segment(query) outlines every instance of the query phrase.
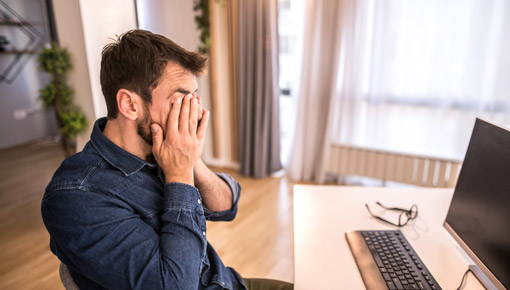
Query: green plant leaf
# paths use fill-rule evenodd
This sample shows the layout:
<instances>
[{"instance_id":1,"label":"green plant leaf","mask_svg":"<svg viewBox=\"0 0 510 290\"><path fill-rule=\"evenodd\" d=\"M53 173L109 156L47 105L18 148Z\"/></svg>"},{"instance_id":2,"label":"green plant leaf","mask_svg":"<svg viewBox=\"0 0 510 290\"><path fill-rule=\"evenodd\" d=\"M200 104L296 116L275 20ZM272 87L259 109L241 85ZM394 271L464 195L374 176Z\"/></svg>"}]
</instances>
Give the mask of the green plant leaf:
<instances>
[{"instance_id":1,"label":"green plant leaf","mask_svg":"<svg viewBox=\"0 0 510 290\"><path fill-rule=\"evenodd\" d=\"M46 72L49 73L51 78L59 77L65 75L72 67L70 55L66 49L60 48L57 44L53 42L49 48L45 47L39 55L38 59L41 69Z\"/></svg>"},{"instance_id":2,"label":"green plant leaf","mask_svg":"<svg viewBox=\"0 0 510 290\"><path fill-rule=\"evenodd\" d=\"M39 91L40 93L39 97L42 101L45 108L48 108L54 105L55 95L56 94L55 87L53 83L48 83L48 85Z\"/></svg>"},{"instance_id":3,"label":"green plant leaf","mask_svg":"<svg viewBox=\"0 0 510 290\"><path fill-rule=\"evenodd\" d=\"M86 130L87 125L87 121L85 116L78 107L69 107L62 111L59 115L62 121L62 126L61 130L62 134L70 138L71 139L75 139L77 135L81 133Z\"/></svg>"},{"instance_id":4,"label":"green plant leaf","mask_svg":"<svg viewBox=\"0 0 510 290\"><path fill-rule=\"evenodd\" d=\"M200 36L200 44L198 48L200 53L207 54L210 47L210 33L209 26L210 28L209 9L209 0L194 0L193 10L197 13L194 18L197 25L197 29L201 31Z\"/></svg>"},{"instance_id":5,"label":"green plant leaf","mask_svg":"<svg viewBox=\"0 0 510 290\"><path fill-rule=\"evenodd\" d=\"M45 108L51 107L51 106L55 105L55 98L57 94L57 91L53 82L50 82L48 85L39 91L40 93L39 97L43 102ZM59 102L60 107L66 107L72 104L74 90L65 83L59 86L58 94L59 94Z\"/></svg>"},{"instance_id":6,"label":"green plant leaf","mask_svg":"<svg viewBox=\"0 0 510 290\"><path fill-rule=\"evenodd\" d=\"M74 90L66 84L64 83L62 84L61 84L59 92L60 92L60 96L59 100L62 107L66 107L72 104L73 97L74 93Z\"/></svg>"}]
</instances>

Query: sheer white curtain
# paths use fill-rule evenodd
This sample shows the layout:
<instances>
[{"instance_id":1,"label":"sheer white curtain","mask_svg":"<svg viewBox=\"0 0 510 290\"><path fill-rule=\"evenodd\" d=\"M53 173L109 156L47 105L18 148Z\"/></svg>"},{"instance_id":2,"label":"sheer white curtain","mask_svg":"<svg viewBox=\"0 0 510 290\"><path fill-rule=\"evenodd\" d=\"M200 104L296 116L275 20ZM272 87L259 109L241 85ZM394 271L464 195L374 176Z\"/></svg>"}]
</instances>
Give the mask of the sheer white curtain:
<instances>
[{"instance_id":1,"label":"sheer white curtain","mask_svg":"<svg viewBox=\"0 0 510 290\"><path fill-rule=\"evenodd\" d=\"M476 108L488 110L501 109L509 109L508 94L510 87L508 80L510 70L510 39L508 29L510 29L510 8L508 0L416 0L412 1L392 0L376 1L372 0L370 7L370 23L364 32L372 43L363 48L370 72L366 75L362 90L369 100L379 101L403 102L427 105L439 104L463 108Z\"/></svg>"},{"instance_id":2,"label":"sheer white curtain","mask_svg":"<svg viewBox=\"0 0 510 290\"><path fill-rule=\"evenodd\" d=\"M322 163L327 157L330 142L339 142L382 149L451 158L462 158L465 151L475 117L481 117L505 126L510 126L510 38L508 34L510 27L510 2L505 0L342 0L338 1L308 1L305 35L303 66L295 142L288 169L290 176L295 179L323 181ZM329 27L327 37L319 24ZM332 62L338 69L325 69ZM338 48L330 51L322 47L334 46ZM328 18L328 13L335 13L334 18Z\"/></svg>"},{"instance_id":3,"label":"sheer white curtain","mask_svg":"<svg viewBox=\"0 0 510 290\"><path fill-rule=\"evenodd\" d=\"M345 61L339 65L344 71L338 84L339 91L335 101L338 110L333 119L332 141L401 152L459 159L463 158L475 117L481 117L504 126L510 126L510 39L507 32L510 27L510 2L503 0L416 0L412 1L392 0L367 0L358 2L356 17L352 31L343 30L344 35L354 35L345 40L341 46L346 48ZM348 47L355 47L355 51L349 54Z\"/></svg>"},{"instance_id":4,"label":"sheer white curtain","mask_svg":"<svg viewBox=\"0 0 510 290\"><path fill-rule=\"evenodd\" d=\"M335 84L338 77L341 39L342 34L343 16L348 14L343 11L346 1L328 0L305 0L305 8L303 60L301 70L301 82L296 94L297 98L297 109L294 139L287 170L288 175L294 180L313 180L320 181L321 175L322 161L329 136L329 112L335 96Z\"/></svg>"}]
</instances>

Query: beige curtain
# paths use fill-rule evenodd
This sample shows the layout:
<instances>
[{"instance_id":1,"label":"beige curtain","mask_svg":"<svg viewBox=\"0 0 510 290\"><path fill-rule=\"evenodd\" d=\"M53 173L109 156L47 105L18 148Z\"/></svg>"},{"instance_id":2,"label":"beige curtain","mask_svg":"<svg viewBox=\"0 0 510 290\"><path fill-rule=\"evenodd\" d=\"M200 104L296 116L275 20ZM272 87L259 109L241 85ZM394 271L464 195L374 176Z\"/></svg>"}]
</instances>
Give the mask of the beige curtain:
<instances>
[{"instance_id":1,"label":"beige curtain","mask_svg":"<svg viewBox=\"0 0 510 290\"><path fill-rule=\"evenodd\" d=\"M278 4L277 0L260 0L256 1L239 1L238 5L239 39L238 45L239 59L238 65L239 83L238 89L239 123L239 146L241 173L245 175L259 178L281 169L280 155L279 104L278 65L278 15L277 10Z\"/></svg>"}]
</instances>

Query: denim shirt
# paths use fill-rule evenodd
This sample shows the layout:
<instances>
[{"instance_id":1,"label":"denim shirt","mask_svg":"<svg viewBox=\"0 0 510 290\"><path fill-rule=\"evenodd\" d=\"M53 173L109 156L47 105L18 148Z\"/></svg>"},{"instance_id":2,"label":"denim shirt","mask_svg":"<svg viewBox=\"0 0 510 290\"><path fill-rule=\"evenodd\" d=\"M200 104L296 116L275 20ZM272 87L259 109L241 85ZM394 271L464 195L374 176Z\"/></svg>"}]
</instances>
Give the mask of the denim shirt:
<instances>
[{"instance_id":1,"label":"denim shirt","mask_svg":"<svg viewBox=\"0 0 510 290\"><path fill-rule=\"evenodd\" d=\"M115 145L101 133L107 122L104 117L96 121L90 139L83 151L68 158L62 163L47 187L42 202L42 217L50 236L50 249L68 268L79 289L246 289L240 275L231 268L225 267L218 255L206 239L206 220L227 221L234 219L240 194L240 185L229 175L217 173L231 188L233 195L232 209L222 212L212 212L203 205L198 188L185 184L164 182L161 169L155 164L148 163Z\"/></svg>"}]
</instances>

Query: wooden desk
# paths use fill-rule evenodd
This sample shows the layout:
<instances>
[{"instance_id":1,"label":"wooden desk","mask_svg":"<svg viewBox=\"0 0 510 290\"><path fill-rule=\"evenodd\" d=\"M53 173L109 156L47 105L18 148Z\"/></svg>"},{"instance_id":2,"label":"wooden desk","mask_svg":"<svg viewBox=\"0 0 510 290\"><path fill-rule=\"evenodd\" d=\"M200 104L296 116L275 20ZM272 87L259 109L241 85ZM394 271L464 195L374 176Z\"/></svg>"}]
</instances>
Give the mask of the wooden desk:
<instances>
[{"instance_id":1,"label":"wooden desk","mask_svg":"<svg viewBox=\"0 0 510 290\"><path fill-rule=\"evenodd\" d=\"M365 207L365 202L369 205L372 212L388 219L397 220L397 214L382 209L374 202L378 201L386 206L408 208L415 203L418 207L418 218L400 229L443 289L456 289L460 284L462 277L468 266L468 262L453 239L442 226L446 216L453 193L453 189L422 188L382 188L302 185L294 185L294 263L295 290L330 289L365 289L362 279L345 238L345 232L352 230L389 230L397 228L381 222L370 216ZM473 275L469 274L464 289L484 289Z\"/></svg>"}]
</instances>

